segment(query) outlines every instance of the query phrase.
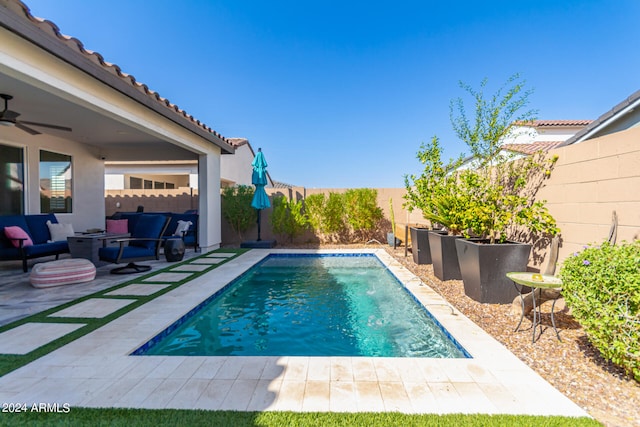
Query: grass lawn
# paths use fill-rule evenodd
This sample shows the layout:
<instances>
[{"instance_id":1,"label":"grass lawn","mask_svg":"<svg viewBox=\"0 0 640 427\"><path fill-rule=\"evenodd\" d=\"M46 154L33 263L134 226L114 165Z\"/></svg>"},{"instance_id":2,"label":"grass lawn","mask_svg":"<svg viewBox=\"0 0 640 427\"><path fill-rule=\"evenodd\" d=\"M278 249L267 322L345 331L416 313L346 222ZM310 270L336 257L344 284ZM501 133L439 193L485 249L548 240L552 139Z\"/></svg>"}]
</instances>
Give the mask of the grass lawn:
<instances>
[{"instance_id":1,"label":"grass lawn","mask_svg":"<svg viewBox=\"0 0 640 427\"><path fill-rule=\"evenodd\" d=\"M560 426L575 427L602 426L596 420L586 418L525 416L505 415L411 415L396 413L314 413L210 411L196 410L155 410L71 408L68 413L40 413L30 412L24 413L2 414L2 425L51 426L112 426L116 427L149 426L217 426L231 426L235 427L250 426L278 427L289 426L303 427L312 426L324 427L341 426L357 427L384 426L400 426L404 427L421 426L447 426L464 427L481 426L514 427L518 426L545 427Z\"/></svg>"}]
</instances>

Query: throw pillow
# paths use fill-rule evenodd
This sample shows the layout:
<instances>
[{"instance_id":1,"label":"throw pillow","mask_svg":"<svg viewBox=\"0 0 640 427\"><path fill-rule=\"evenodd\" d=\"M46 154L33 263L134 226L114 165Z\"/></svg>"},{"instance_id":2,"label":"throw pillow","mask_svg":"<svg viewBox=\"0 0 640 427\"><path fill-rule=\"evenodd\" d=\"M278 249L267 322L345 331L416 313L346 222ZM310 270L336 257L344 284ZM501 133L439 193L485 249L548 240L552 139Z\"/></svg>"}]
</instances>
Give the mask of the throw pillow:
<instances>
[{"instance_id":1,"label":"throw pillow","mask_svg":"<svg viewBox=\"0 0 640 427\"><path fill-rule=\"evenodd\" d=\"M113 233L124 234L128 233L128 219L124 219L116 220L106 219L106 233Z\"/></svg>"},{"instance_id":2,"label":"throw pillow","mask_svg":"<svg viewBox=\"0 0 640 427\"><path fill-rule=\"evenodd\" d=\"M176 229L173 235L176 236L182 237L184 232L188 231L190 226L193 224L191 221L186 221L180 220L176 223L178 224Z\"/></svg>"},{"instance_id":3,"label":"throw pillow","mask_svg":"<svg viewBox=\"0 0 640 427\"><path fill-rule=\"evenodd\" d=\"M8 226L4 228L5 236L10 239L14 247L19 248L20 244L19 240L12 240L15 239L25 239L22 246L32 246L33 242L29 235L22 228L18 226Z\"/></svg>"},{"instance_id":4,"label":"throw pillow","mask_svg":"<svg viewBox=\"0 0 640 427\"><path fill-rule=\"evenodd\" d=\"M51 238L48 242L62 241L66 241L68 237L72 237L75 235L72 224L52 223L49 219L46 223L49 229L50 234Z\"/></svg>"}]
</instances>

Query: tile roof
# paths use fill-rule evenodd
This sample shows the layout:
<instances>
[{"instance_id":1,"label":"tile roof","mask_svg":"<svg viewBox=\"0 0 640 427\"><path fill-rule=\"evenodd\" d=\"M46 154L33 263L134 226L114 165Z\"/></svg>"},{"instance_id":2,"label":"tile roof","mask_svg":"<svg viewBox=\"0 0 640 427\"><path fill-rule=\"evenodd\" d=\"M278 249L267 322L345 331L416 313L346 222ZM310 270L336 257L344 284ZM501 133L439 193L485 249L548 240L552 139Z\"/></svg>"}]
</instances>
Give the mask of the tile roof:
<instances>
[{"instance_id":1,"label":"tile roof","mask_svg":"<svg viewBox=\"0 0 640 427\"><path fill-rule=\"evenodd\" d=\"M539 151L543 151L546 152L562 144L564 141L535 141L531 143L521 144L504 144L501 148L511 151L524 154L530 155L534 154Z\"/></svg>"},{"instance_id":2,"label":"tile roof","mask_svg":"<svg viewBox=\"0 0 640 427\"><path fill-rule=\"evenodd\" d=\"M583 127L589 125L593 120L532 120L534 121L522 122L516 122L515 124L520 126L541 127Z\"/></svg>"},{"instance_id":3,"label":"tile roof","mask_svg":"<svg viewBox=\"0 0 640 427\"><path fill-rule=\"evenodd\" d=\"M249 143L248 139L244 138L237 138L231 137L226 140L232 145L235 147L239 147L243 145L245 145Z\"/></svg>"},{"instance_id":4,"label":"tile roof","mask_svg":"<svg viewBox=\"0 0 640 427\"><path fill-rule=\"evenodd\" d=\"M173 114L177 115L182 120L186 120L200 129L213 135L227 144L231 145L227 139L177 106L151 89L145 84L137 81L133 75L124 73L118 65L105 61L100 53L85 49L81 41L73 37L62 34L58 26L51 21L33 16L27 6L19 0L0 0L0 9L7 9L20 19L12 20L12 24L21 24L24 30L24 24L29 23L51 39L60 43L76 54L80 54L83 58L98 66L138 92L147 96L149 100L167 109ZM51 46L39 46L52 53L57 54ZM104 81L99 76L93 76ZM79 68L78 64L72 64ZM8 29L12 30L16 27Z\"/></svg>"},{"instance_id":5,"label":"tile roof","mask_svg":"<svg viewBox=\"0 0 640 427\"><path fill-rule=\"evenodd\" d=\"M593 120L536 120L532 123L534 127L569 127L586 126L590 124Z\"/></svg>"}]
</instances>

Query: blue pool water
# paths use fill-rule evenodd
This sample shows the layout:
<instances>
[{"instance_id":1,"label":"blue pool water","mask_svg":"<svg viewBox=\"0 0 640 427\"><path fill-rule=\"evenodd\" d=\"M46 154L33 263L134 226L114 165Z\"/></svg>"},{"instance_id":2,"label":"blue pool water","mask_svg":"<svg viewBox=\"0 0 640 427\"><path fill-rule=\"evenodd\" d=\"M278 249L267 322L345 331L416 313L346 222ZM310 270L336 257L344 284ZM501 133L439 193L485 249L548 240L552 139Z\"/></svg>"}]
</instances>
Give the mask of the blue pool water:
<instances>
[{"instance_id":1,"label":"blue pool water","mask_svg":"<svg viewBox=\"0 0 640 427\"><path fill-rule=\"evenodd\" d=\"M464 358L469 356L446 332L423 306L419 304L375 256L370 254L360 254L356 256L318 255L271 255L172 325L132 354L213 356L220 355L275 356L346 356Z\"/></svg>"}]
</instances>

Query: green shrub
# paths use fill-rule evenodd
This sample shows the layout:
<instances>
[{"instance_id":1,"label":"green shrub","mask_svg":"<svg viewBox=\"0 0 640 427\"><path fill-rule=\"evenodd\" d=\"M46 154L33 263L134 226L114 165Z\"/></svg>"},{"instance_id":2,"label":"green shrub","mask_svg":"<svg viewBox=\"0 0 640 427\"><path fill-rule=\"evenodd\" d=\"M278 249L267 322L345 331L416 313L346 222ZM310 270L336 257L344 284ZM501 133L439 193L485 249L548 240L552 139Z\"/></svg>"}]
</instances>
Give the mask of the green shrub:
<instances>
[{"instance_id":1,"label":"green shrub","mask_svg":"<svg viewBox=\"0 0 640 427\"><path fill-rule=\"evenodd\" d=\"M309 225L311 226L317 236L324 242L333 241L340 241L343 233L346 227L345 222L342 194L336 193L329 193L327 197L324 193L309 195L305 200L305 209Z\"/></svg>"},{"instance_id":2,"label":"green shrub","mask_svg":"<svg viewBox=\"0 0 640 427\"><path fill-rule=\"evenodd\" d=\"M616 246L612 246L606 243L599 247L587 247L584 251L575 253L564 261L560 273L563 283L563 295L575 318L583 327L589 339L605 358L620 366L636 380L640 382L640 240Z\"/></svg>"},{"instance_id":3,"label":"green shrub","mask_svg":"<svg viewBox=\"0 0 640 427\"><path fill-rule=\"evenodd\" d=\"M223 217L234 231L238 234L238 238L242 241L242 233L248 230L257 220L256 210L251 205L254 192L254 187L243 185L238 186L228 187L223 189L221 194L222 202L221 208Z\"/></svg>"},{"instance_id":4,"label":"green shrub","mask_svg":"<svg viewBox=\"0 0 640 427\"><path fill-rule=\"evenodd\" d=\"M367 242L375 232L378 224L383 217L382 209L377 205L377 189L362 188L360 189L349 189L343 195L344 206L346 222L350 227L355 239Z\"/></svg>"},{"instance_id":5,"label":"green shrub","mask_svg":"<svg viewBox=\"0 0 640 427\"><path fill-rule=\"evenodd\" d=\"M321 234L323 217L323 213L325 202L325 195L320 193L321 194L313 194L308 196L304 199L304 203L305 211L307 219L309 225L317 235Z\"/></svg>"},{"instance_id":6,"label":"green shrub","mask_svg":"<svg viewBox=\"0 0 640 427\"><path fill-rule=\"evenodd\" d=\"M346 230L344 199L343 194L330 192L323 209L323 233L328 236L330 240L337 242L342 241Z\"/></svg>"},{"instance_id":7,"label":"green shrub","mask_svg":"<svg viewBox=\"0 0 640 427\"><path fill-rule=\"evenodd\" d=\"M278 196L273 199L273 212L271 218L272 226L274 233L287 236L292 241L297 236L303 233L307 227L308 220L303 211L303 205L301 201L290 200L283 196Z\"/></svg>"}]
</instances>

